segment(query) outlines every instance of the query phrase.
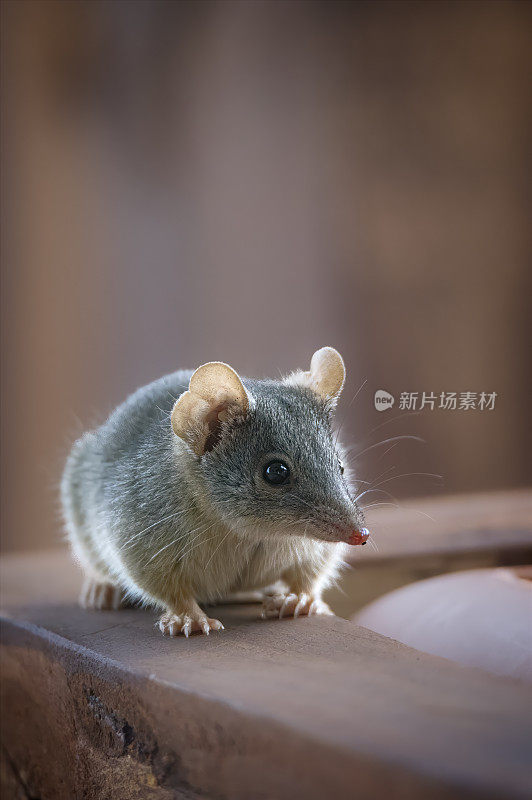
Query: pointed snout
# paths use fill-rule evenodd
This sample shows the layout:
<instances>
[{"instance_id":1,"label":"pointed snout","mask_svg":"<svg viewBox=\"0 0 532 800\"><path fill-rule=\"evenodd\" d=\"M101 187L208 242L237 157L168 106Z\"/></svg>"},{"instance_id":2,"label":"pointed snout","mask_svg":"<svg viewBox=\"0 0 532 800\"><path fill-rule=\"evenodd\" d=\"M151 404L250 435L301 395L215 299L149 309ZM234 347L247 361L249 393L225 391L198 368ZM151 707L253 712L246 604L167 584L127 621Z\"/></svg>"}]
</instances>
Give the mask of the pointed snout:
<instances>
[{"instance_id":1,"label":"pointed snout","mask_svg":"<svg viewBox=\"0 0 532 800\"><path fill-rule=\"evenodd\" d=\"M368 529L362 525L364 521L360 520L357 522L351 522L351 524L334 524L329 523L329 530L330 532L334 531L336 541L343 542L350 545L363 545L368 541L370 534Z\"/></svg>"},{"instance_id":2,"label":"pointed snout","mask_svg":"<svg viewBox=\"0 0 532 800\"><path fill-rule=\"evenodd\" d=\"M340 542L351 545L364 545L368 540L370 535L369 530L365 527L366 523L365 517L362 509L352 502L350 498L346 497L344 502L337 502L330 501L329 506L323 509L323 520L324 526L327 532L326 540Z\"/></svg>"},{"instance_id":3,"label":"pointed snout","mask_svg":"<svg viewBox=\"0 0 532 800\"><path fill-rule=\"evenodd\" d=\"M367 528L362 528L353 530L350 535L347 543L350 545L364 545L368 541L370 534Z\"/></svg>"}]
</instances>

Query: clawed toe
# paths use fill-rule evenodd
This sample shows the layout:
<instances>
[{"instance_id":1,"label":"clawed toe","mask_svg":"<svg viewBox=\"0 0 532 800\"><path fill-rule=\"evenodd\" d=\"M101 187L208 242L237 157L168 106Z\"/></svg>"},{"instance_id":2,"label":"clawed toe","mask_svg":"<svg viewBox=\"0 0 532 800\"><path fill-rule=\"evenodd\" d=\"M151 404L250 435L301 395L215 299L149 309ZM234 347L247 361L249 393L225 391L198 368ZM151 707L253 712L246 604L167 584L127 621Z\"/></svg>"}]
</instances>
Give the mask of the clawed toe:
<instances>
[{"instance_id":1,"label":"clawed toe","mask_svg":"<svg viewBox=\"0 0 532 800\"><path fill-rule=\"evenodd\" d=\"M325 602L320 599L315 599L311 596L304 593L298 594L290 593L288 594L281 594L269 595L264 598L262 613L261 615L263 619L274 618L280 618L292 616L296 618L300 616L311 615L333 615L333 613Z\"/></svg>"},{"instance_id":2,"label":"clawed toe","mask_svg":"<svg viewBox=\"0 0 532 800\"><path fill-rule=\"evenodd\" d=\"M87 579L83 586L80 597L80 604L84 609L103 610L117 610L126 606L125 594L122 588L109 582L102 582L92 579Z\"/></svg>"},{"instance_id":3,"label":"clawed toe","mask_svg":"<svg viewBox=\"0 0 532 800\"><path fill-rule=\"evenodd\" d=\"M308 611L308 615L323 615L334 616L334 613L326 603L320 599L318 600L314 600L311 604Z\"/></svg>"},{"instance_id":4,"label":"clawed toe","mask_svg":"<svg viewBox=\"0 0 532 800\"><path fill-rule=\"evenodd\" d=\"M217 631L224 630L223 624L218 620L209 618L204 615L175 614L167 613L160 618L158 623L160 631L166 636L175 637L183 635L187 638L194 633L202 633L208 636L211 630Z\"/></svg>"}]
</instances>

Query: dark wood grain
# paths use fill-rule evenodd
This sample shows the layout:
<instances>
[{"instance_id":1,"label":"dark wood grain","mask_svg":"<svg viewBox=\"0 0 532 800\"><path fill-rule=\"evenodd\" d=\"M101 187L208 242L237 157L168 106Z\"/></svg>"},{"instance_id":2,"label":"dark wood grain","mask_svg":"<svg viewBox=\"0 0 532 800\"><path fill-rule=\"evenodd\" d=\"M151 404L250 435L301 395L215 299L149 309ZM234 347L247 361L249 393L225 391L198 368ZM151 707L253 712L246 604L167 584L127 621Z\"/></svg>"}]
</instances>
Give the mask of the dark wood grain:
<instances>
[{"instance_id":1,"label":"dark wood grain","mask_svg":"<svg viewBox=\"0 0 532 800\"><path fill-rule=\"evenodd\" d=\"M229 606L218 610L228 629L208 638L166 639L154 628L155 614L149 611L84 612L75 603L79 575L65 552L3 559L3 741L9 760L34 796L70 799L75 797L234 798L385 798L526 797L529 779L529 743L532 733L530 692L526 686L428 656L338 618L259 621L257 606Z\"/></svg>"}]
</instances>

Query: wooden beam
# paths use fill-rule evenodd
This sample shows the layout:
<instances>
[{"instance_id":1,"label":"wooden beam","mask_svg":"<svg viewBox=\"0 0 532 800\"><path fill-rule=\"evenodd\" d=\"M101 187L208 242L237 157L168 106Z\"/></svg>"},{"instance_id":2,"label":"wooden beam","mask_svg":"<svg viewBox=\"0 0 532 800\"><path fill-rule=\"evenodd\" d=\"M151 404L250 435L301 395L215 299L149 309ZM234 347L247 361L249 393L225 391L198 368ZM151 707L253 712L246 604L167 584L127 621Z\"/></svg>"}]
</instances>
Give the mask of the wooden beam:
<instances>
[{"instance_id":1,"label":"wooden beam","mask_svg":"<svg viewBox=\"0 0 532 800\"><path fill-rule=\"evenodd\" d=\"M510 555L512 551L526 549L532 553L532 491L527 489L511 491L449 496L444 498L411 499L396 503L388 498L372 494L370 503L382 501L383 505L367 511L368 523L376 549L369 544L363 548L353 548L351 561L360 565L384 559L401 559L432 554L452 556L475 552L506 552Z\"/></svg>"},{"instance_id":2,"label":"wooden beam","mask_svg":"<svg viewBox=\"0 0 532 800\"><path fill-rule=\"evenodd\" d=\"M338 618L260 621L257 606L232 606L218 611L228 629L209 638L164 639L154 627L155 615L151 611L84 612L75 603L78 578L66 552L40 557L6 557L3 562L2 689L2 742L7 755L6 780L19 780L27 795L69 800L75 797L152 798L324 798L458 798L525 798L529 790L529 745L532 734L531 693L526 685L493 677L414 650Z\"/></svg>"}]
</instances>

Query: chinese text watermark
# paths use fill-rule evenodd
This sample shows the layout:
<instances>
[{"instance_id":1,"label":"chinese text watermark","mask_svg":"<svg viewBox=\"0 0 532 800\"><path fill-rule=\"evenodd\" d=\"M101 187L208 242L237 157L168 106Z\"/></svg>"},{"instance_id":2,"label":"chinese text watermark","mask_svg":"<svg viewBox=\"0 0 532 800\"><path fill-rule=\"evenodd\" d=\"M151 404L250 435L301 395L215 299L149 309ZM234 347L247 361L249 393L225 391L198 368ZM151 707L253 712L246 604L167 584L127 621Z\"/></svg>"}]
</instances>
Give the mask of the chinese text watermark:
<instances>
[{"instance_id":1,"label":"chinese text watermark","mask_svg":"<svg viewBox=\"0 0 532 800\"><path fill-rule=\"evenodd\" d=\"M460 411L476 410L481 411L490 411L494 410L496 399L499 395L495 392L474 392L470 391L458 392L400 392L397 406L398 410L413 411L431 410ZM395 402L395 397L387 391L380 389L375 392L374 401L375 408L381 412L392 408Z\"/></svg>"}]
</instances>

